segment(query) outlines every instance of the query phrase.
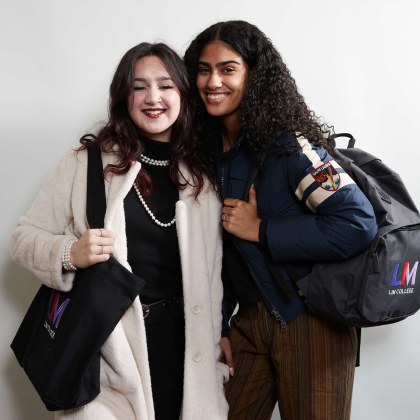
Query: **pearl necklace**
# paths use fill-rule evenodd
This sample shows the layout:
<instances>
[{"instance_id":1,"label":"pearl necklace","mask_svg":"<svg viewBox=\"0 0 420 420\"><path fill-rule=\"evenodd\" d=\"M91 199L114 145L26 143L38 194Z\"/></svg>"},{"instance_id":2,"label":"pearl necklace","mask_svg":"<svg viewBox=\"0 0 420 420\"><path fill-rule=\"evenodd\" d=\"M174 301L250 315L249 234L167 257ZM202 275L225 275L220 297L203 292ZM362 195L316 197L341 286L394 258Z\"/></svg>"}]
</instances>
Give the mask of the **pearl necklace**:
<instances>
[{"instance_id":1,"label":"pearl necklace","mask_svg":"<svg viewBox=\"0 0 420 420\"><path fill-rule=\"evenodd\" d=\"M162 227L169 227L175 223L175 217L168 223L164 223L158 220L145 202L136 184L134 182L133 186L138 196L141 203L146 211L152 219L156 224Z\"/></svg>"},{"instance_id":2,"label":"pearl necklace","mask_svg":"<svg viewBox=\"0 0 420 420\"><path fill-rule=\"evenodd\" d=\"M169 164L169 160L156 160L148 157L142 154L140 156L140 161L147 163L154 166L168 166Z\"/></svg>"}]
</instances>

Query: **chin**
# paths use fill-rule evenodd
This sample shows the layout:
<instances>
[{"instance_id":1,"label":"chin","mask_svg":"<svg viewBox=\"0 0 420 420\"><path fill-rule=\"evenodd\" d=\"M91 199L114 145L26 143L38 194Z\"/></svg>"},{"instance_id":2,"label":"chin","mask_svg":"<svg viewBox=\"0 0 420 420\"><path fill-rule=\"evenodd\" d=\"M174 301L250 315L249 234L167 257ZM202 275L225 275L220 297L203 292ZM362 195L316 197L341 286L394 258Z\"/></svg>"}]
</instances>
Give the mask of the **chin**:
<instances>
[{"instance_id":1,"label":"chin","mask_svg":"<svg viewBox=\"0 0 420 420\"><path fill-rule=\"evenodd\" d=\"M211 107L206 107L206 110L208 114L214 117L221 117L227 114L224 110L219 109L215 109L212 105Z\"/></svg>"}]
</instances>

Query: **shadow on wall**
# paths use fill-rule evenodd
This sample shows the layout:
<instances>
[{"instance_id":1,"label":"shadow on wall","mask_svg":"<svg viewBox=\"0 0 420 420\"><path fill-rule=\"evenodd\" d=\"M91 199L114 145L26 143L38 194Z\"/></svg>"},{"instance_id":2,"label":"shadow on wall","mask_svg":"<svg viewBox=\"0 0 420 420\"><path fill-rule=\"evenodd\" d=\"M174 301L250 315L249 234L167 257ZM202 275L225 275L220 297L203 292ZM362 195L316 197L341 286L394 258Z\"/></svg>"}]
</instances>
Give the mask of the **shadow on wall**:
<instances>
[{"instance_id":1,"label":"shadow on wall","mask_svg":"<svg viewBox=\"0 0 420 420\"><path fill-rule=\"evenodd\" d=\"M53 418L52 414L48 412L25 373L17 361L11 349L10 350L10 356L5 358L4 376L7 383L7 399L14 414L9 420L30 420L39 419L48 420ZM4 280L2 287L4 296L17 309L12 313L16 313L16 330L24 316L32 300L40 286L39 280L35 279L31 274L10 262L6 266L2 276ZM16 331L9 336L4 338L3 342L5 347L9 347Z\"/></svg>"}]
</instances>

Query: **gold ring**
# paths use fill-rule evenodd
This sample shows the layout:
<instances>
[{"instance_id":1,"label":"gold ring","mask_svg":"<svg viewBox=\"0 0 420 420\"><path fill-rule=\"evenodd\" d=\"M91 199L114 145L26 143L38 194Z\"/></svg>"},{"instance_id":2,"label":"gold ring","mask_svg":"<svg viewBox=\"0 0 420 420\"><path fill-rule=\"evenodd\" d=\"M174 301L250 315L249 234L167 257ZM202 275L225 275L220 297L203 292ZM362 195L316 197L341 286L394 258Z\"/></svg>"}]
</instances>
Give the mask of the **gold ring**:
<instances>
[{"instance_id":1,"label":"gold ring","mask_svg":"<svg viewBox=\"0 0 420 420\"><path fill-rule=\"evenodd\" d=\"M103 237L103 229L102 228L100 229L101 237Z\"/></svg>"},{"instance_id":2,"label":"gold ring","mask_svg":"<svg viewBox=\"0 0 420 420\"><path fill-rule=\"evenodd\" d=\"M104 247L105 246L101 245L101 250L102 256L104 253Z\"/></svg>"}]
</instances>

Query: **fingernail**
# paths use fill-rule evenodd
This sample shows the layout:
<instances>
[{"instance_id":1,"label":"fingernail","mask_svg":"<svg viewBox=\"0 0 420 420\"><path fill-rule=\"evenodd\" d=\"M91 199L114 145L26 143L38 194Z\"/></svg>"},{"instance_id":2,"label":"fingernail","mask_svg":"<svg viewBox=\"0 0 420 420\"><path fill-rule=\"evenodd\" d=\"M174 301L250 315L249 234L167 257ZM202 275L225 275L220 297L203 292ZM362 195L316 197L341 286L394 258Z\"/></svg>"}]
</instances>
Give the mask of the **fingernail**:
<instances>
[{"instance_id":1,"label":"fingernail","mask_svg":"<svg viewBox=\"0 0 420 420\"><path fill-rule=\"evenodd\" d=\"M234 374L234 368L233 367L229 367L229 372L230 376L233 376Z\"/></svg>"}]
</instances>

